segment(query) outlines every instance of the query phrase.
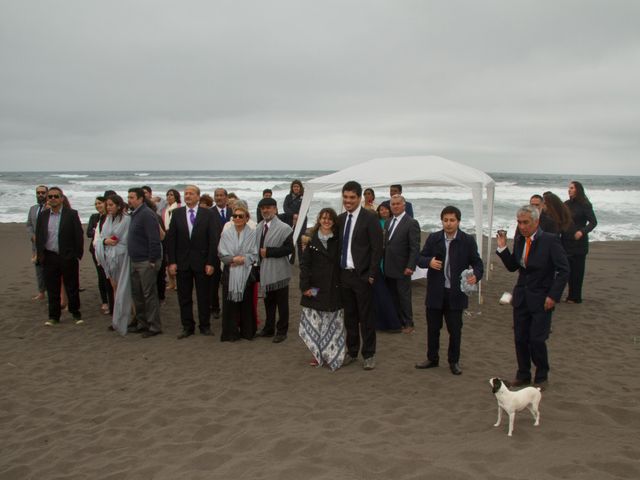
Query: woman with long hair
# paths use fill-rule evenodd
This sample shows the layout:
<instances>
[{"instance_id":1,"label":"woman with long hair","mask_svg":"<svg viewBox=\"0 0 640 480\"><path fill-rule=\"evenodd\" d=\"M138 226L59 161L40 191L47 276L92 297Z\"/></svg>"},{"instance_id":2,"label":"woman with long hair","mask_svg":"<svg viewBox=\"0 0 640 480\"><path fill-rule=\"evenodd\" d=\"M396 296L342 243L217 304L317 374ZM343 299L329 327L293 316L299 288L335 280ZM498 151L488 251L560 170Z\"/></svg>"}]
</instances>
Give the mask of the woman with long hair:
<instances>
[{"instance_id":1,"label":"woman with long hair","mask_svg":"<svg viewBox=\"0 0 640 480\"><path fill-rule=\"evenodd\" d=\"M585 193L583 185L577 181L573 181L569 183L568 192L569 198L565 203L570 210L574 226L573 235L567 237L564 242L565 250L568 256L571 271L568 283L568 295L566 301L569 303L582 303L582 288L585 271L586 257L589 248L588 235L597 225L597 220L591 203Z\"/></svg>"},{"instance_id":2,"label":"woman with long hair","mask_svg":"<svg viewBox=\"0 0 640 480\"><path fill-rule=\"evenodd\" d=\"M543 201L542 208L544 213L548 219L547 227L542 230L546 232L558 234L561 238L567 235L573 224L571 212L558 196L551 192L548 191L543 193Z\"/></svg>"},{"instance_id":3,"label":"woman with long hair","mask_svg":"<svg viewBox=\"0 0 640 480\"><path fill-rule=\"evenodd\" d=\"M284 214L282 220L294 229L299 220L298 216L304 194L304 187L301 181L295 178L290 185L290 191L285 198L283 205ZM302 250L301 238L298 238L297 247L299 258L301 258ZM303 234L307 228L306 216L302 221L304 222L301 231ZM292 255L290 261L292 265L295 259L295 255Z\"/></svg>"},{"instance_id":4,"label":"woman with long hair","mask_svg":"<svg viewBox=\"0 0 640 480\"><path fill-rule=\"evenodd\" d=\"M222 276L223 294L223 305L221 341L236 341L242 338L250 340L255 336L257 324L253 306L254 299L253 295L255 280L252 274L252 268L257 259L257 247L255 239L256 231L247 225L250 216L247 207L235 205L232 215L233 227L223 230L218 249L220 259L224 265Z\"/></svg>"},{"instance_id":5,"label":"woman with long hair","mask_svg":"<svg viewBox=\"0 0 640 480\"><path fill-rule=\"evenodd\" d=\"M362 207L371 211L376 212L377 210L377 206L374 202L375 198L375 191L371 188L366 188L363 193Z\"/></svg>"},{"instance_id":6,"label":"woman with long hair","mask_svg":"<svg viewBox=\"0 0 640 480\"><path fill-rule=\"evenodd\" d=\"M127 205L119 195L112 195L106 198L106 209L108 214L100 233L100 241L96 242L96 257L103 268L107 277L110 281L114 291L114 305L112 319L112 329L124 336L127 332L127 327L130 321L132 300L130 282L130 262L127 247L127 242L130 218L126 213Z\"/></svg>"},{"instance_id":7,"label":"woman with long hair","mask_svg":"<svg viewBox=\"0 0 640 480\"><path fill-rule=\"evenodd\" d=\"M340 294L340 251L338 245L337 213L332 208L323 208L319 213L309 241L303 251L300 263L300 283L302 312L299 328L299 335L314 356L311 365L320 366L326 363L333 372L341 367L345 353L345 337L344 316Z\"/></svg>"},{"instance_id":8,"label":"woman with long hair","mask_svg":"<svg viewBox=\"0 0 640 480\"><path fill-rule=\"evenodd\" d=\"M86 235L91 241L89 249L95 266L98 278L98 286L102 304L101 309L104 314L110 314L113 307L113 291L111 286L102 267L98 262L96 258L94 241L97 233L99 238L99 233L106 219L107 215L105 202L107 201L102 195L95 198L94 205L97 213L92 214L87 224Z\"/></svg>"}]
</instances>

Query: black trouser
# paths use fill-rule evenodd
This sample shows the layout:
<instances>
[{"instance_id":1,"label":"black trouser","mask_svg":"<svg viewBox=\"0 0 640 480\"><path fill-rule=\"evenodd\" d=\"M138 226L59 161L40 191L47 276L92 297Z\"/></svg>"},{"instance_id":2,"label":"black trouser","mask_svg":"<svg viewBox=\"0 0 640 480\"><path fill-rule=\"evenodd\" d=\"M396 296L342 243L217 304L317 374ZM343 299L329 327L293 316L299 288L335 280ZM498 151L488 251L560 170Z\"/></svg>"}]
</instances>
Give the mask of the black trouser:
<instances>
[{"instance_id":1,"label":"black trouser","mask_svg":"<svg viewBox=\"0 0 640 480\"><path fill-rule=\"evenodd\" d=\"M347 335L346 340L348 354L353 357L357 357L360 346L360 340L362 337L362 356L366 359L374 356L376 349L376 339L375 320L373 312L372 297L373 287L368 281L361 278L352 270L341 270L341 281L342 285L341 292L344 308L344 318Z\"/></svg>"},{"instance_id":2,"label":"black trouser","mask_svg":"<svg viewBox=\"0 0 640 480\"><path fill-rule=\"evenodd\" d=\"M265 292L264 297L264 302L266 314L265 324L263 330L268 333L274 332L278 335L287 335L289 322L289 286L274 290ZM276 325L276 308L279 314L278 320Z\"/></svg>"},{"instance_id":3,"label":"black trouser","mask_svg":"<svg viewBox=\"0 0 640 480\"><path fill-rule=\"evenodd\" d=\"M521 380L530 381L531 377L531 361L536 366L535 379L536 383L547 380L549 368L548 356L546 344L550 329L552 312L543 310L543 309L531 313L524 303L521 307L515 307L513 313L515 346L518 364L517 378Z\"/></svg>"},{"instance_id":4,"label":"black trouser","mask_svg":"<svg viewBox=\"0 0 640 480\"><path fill-rule=\"evenodd\" d=\"M427 359L435 363L439 363L439 354L440 332L443 325L443 317L446 324L449 335L448 358L448 363L458 363L460 358L461 338L461 332L463 324L462 317L463 310L459 309L451 309L449 303L449 289L444 290L443 304L441 309L426 308L427 324Z\"/></svg>"},{"instance_id":5,"label":"black trouser","mask_svg":"<svg viewBox=\"0 0 640 480\"><path fill-rule=\"evenodd\" d=\"M157 280L157 285L158 297L160 301L164 301L166 298L166 291L167 283L166 276L167 274L166 269L167 265L167 261L165 257L163 257L160 269L158 273Z\"/></svg>"},{"instance_id":6,"label":"black trouser","mask_svg":"<svg viewBox=\"0 0 640 480\"><path fill-rule=\"evenodd\" d=\"M211 278L210 310L215 313L219 313L221 309L220 306L219 293L219 289L221 282L222 272L219 266L219 261L217 261L217 265Z\"/></svg>"},{"instance_id":7,"label":"black trouser","mask_svg":"<svg viewBox=\"0 0 640 480\"><path fill-rule=\"evenodd\" d=\"M43 267L46 286L47 290L49 311L49 318L55 320L59 321L61 314L61 284L63 283L66 290L68 301L68 309L76 319L80 317L79 278L79 263L77 258L66 260L56 253L51 251L45 250L44 255L44 263Z\"/></svg>"},{"instance_id":8,"label":"black trouser","mask_svg":"<svg viewBox=\"0 0 640 480\"><path fill-rule=\"evenodd\" d=\"M201 332L210 329L210 309L211 277L205 274L204 270L200 272L196 272L190 269L188 270L178 270L176 278L177 282L177 288L181 319L183 330L190 332L194 332L195 328L195 323L193 313L193 287L195 283L199 323L199 328Z\"/></svg>"},{"instance_id":9,"label":"black trouser","mask_svg":"<svg viewBox=\"0 0 640 480\"><path fill-rule=\"evenodd\" d=\"M412 311L411 280L411 276L405 276L401 278L395 278L385 277L385 282L392 299L395 309L403 327L413 327L414 325Z\"/></svg>"},{"instance_id":10,"label":"black trouser","mask_svg":"<svg viewBox=\"0 0 640 480\"><path fill-rule=\"evenodd\" d=\"M569 255L568 257L570 269L570 273L568 283L568 294L567 299L579 303L582 301L582 288L585 271L586 254L582 254L580 255Z\"/></svg>"},{"instance_id":11,"label":"black trouser","mask_svg":"<svg viewBox=\"0 0 640 480\"><path fill-rule=\"evenodd\" d=\"M98 286L102 304L107 304L111 313L114 305L113 290L110 280L107 278L103 268L98 264L96 259L95 254L92 253L92 257L96 270L98 278Z\"/></svg>"}]
</instances>

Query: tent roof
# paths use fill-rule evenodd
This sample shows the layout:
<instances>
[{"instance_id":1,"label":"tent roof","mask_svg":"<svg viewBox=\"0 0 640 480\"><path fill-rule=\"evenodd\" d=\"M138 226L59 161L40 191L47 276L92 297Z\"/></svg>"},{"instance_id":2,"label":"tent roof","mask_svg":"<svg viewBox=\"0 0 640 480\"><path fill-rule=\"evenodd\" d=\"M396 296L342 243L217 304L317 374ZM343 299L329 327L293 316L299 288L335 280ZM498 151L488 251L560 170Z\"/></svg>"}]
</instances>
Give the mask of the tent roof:
<instances>
[{"instance_id":1,"label":"tent roof","mask_svg":"<svg viewBox=\"0 0 640 480\"><path fill-rule=\"evenodd\" d=\"M438 156L413 156L378 158L355 165L325 176L315 178L305 183L314 190L329 190L342 188L345 182L356 179L363 185L370 187L380 187L392 184L401 184L405 187L410 185L431 186L445 186L478 187L494 185L494 180L482 171Z\"/></svg>"}]
</instances>

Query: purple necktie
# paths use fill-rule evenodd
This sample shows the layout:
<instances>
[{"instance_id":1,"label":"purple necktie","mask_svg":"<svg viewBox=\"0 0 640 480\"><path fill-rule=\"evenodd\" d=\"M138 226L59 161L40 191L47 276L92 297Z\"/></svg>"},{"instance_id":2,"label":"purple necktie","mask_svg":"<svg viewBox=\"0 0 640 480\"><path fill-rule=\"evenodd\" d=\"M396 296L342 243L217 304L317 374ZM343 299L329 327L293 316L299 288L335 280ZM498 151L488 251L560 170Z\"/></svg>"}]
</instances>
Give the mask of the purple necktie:
<instances>
[{"instance_id":1,"label":"purple necktie","mask_svg":"<svg viewBox=\"0 0 640 480\"><path fill-rule=\"evenodd\" d=\"M192 228L195 222L195 216L194 209L189 209L190 217L190 221L192 226Z\"/></svg>"}]
</instances>

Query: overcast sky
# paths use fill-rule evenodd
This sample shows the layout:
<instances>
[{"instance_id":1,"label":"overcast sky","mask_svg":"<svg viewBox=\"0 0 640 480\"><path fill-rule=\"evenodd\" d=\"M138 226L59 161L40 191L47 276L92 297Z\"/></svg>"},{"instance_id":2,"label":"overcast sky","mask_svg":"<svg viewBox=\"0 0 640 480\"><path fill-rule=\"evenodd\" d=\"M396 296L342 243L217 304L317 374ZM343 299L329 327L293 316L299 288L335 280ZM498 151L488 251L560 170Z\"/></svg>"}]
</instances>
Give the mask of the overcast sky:
<instances>
[{"instance_id":1,"label":"overcast sky","mask_svg":"<svg viewBox=\"0 0 640 480\"><path fill-rule=\"evenodd\" d=\"M440 155L490 172L640 174L640 1L550 1L257 0L253 1L69 0L60 1L0 0L0 170L235 169L337 169L376 157L424 154Z\"/></svg>"}]
</instances>

